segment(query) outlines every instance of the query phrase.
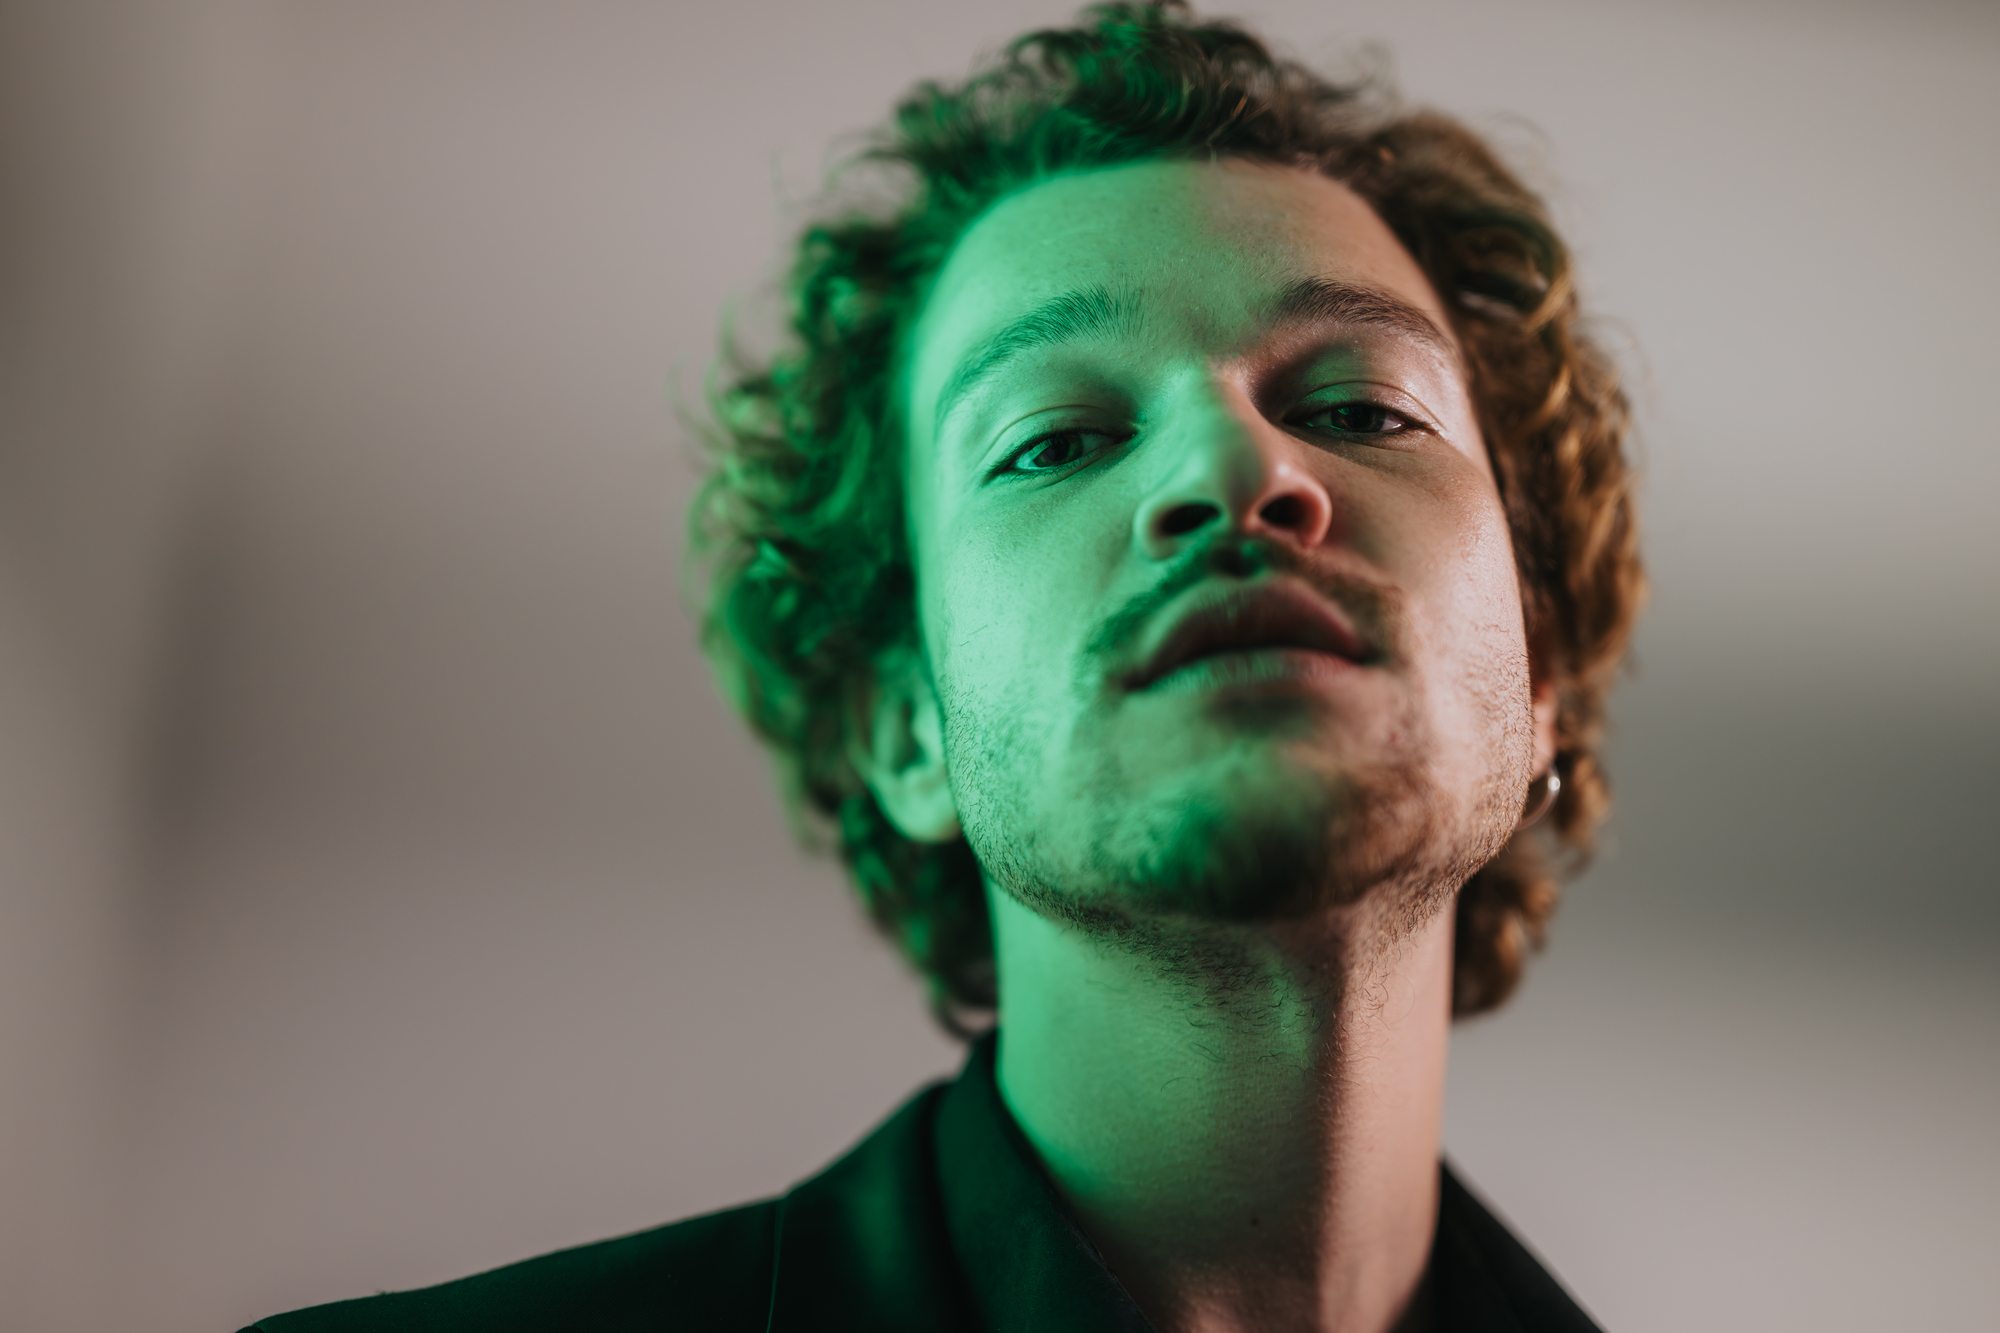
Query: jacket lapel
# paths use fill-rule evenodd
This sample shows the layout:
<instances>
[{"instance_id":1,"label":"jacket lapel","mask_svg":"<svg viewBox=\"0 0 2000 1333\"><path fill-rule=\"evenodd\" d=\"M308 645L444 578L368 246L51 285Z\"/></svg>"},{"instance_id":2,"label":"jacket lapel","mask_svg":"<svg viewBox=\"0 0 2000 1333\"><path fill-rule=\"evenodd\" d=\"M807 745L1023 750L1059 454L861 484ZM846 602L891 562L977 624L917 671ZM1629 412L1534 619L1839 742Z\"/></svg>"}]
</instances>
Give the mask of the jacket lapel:
<instances>
[{"instance_id":1,"label":"jacket lapel","mask_svg":"<svg viewBox=\"0 0 2000 1333\"><path fill-rule=\"evenodd\" d=\"M947 1236L935 1174L931 1129L939 1088L920 1093L849 1155L781 1200L777 1228L768 1333L931 1333L977 1328Z\"/></svg>"}]
</instances>

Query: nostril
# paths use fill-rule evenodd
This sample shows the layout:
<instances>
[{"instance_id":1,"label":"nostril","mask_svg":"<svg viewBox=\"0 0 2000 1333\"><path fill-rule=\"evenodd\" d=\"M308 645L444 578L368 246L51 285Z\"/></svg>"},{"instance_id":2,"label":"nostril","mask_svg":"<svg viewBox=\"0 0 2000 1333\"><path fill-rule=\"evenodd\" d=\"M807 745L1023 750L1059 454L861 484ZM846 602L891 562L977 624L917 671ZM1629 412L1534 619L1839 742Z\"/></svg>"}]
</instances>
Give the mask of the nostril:
<instances>
[{"instance_id":1,"label":"nostril","mask_svg":"<svg viewBox=\"0 0 2000 1333\"><path fill-rule=\"evenodd\" d=\"M1164 536L1178 537L1198 530L1220 514L1219 507L1206 503L1186 503L1175 506L1163 515L1159 521L1159 530Z\"/></svg>"},{"instance_id":2,"label":"nostril","mask_svg":"<svg viewBox=\"0 0 2000 1333\"><path fill-rule=\"evenodd\" d=\"M1285 494L1273 498L1262 507L1259 513L1264 522L1277 529L1291 531L1303 526L1307 517L1305 502L1297 495Z\"/></svg>"}]
</instances>

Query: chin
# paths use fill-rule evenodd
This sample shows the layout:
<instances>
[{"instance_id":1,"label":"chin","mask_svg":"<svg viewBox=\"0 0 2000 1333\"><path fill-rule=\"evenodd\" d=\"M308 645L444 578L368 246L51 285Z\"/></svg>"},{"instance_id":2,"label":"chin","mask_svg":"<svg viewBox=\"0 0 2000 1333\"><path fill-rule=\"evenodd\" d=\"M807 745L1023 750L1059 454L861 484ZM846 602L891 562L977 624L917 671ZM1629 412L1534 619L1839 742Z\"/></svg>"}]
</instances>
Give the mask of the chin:
<instances>
[{"instance_id":1,"label":"chin","mask_svg":"<svg viewBox=\"0 0 2000 1333\"><path fill-rule=\"evenodd\" d=\"M1027 783L991 749L960 751L961 793L985 796L959 804L966 836L993 885L1043 915L1094 933L1143 937L1158 929L1182 936L1188 927L1300 923L1369 901L1388 909L1386 919L1419 922L1448 900L1468 874L1503 844L1513 818L1496 834L1482 805L1441 789L1429 728L1405 724L1391 757L1362 755L1380 735L1325 735L1327 719L1316 713L1310 725L1235 737L1211 748L1193 726L1138 754L1109 745L1076 746L1095 761Z\"/></svg>"},{"instance_id":2,"label":"chin","mask_svg":"<svg viewBox=\"0 0 2000 1333\"><path fill-rule=\"evenodd\" d=\"M1106 909L1136 916L1171 917L1237 924L1297 920L1427 882L1426 868L1460 858L1437 855L1455 841L1437 817L1441 804L1416 771L1389 767L1352 775L1277 766L1253 775L1237 770L1214 775L1214 780L1127 805L1123 811L1100 809L1087 866L1067 881Z\"/></svg>"}]
</instances>

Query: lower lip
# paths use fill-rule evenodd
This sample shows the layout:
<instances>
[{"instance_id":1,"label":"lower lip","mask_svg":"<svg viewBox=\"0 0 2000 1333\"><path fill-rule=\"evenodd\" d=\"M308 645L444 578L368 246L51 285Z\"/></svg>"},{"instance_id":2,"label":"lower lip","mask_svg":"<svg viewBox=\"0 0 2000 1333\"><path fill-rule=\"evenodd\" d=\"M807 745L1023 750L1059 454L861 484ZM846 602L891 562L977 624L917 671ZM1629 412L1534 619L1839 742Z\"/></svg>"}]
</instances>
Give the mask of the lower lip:
<instances>
[{"instance_id":1,"label":"lower lip","mask_svg":"<svg viewBox=\"0 0 2000 1333\"><path fill-rule=\"evenodd\" d=\"M1348 675L1359 669L1355 662L1332 654L1303 649L1279 648L1214 654L1189 662L1154 681L1142 692L1157 694L1298 687Z\"/></svg>"}]
</instances>

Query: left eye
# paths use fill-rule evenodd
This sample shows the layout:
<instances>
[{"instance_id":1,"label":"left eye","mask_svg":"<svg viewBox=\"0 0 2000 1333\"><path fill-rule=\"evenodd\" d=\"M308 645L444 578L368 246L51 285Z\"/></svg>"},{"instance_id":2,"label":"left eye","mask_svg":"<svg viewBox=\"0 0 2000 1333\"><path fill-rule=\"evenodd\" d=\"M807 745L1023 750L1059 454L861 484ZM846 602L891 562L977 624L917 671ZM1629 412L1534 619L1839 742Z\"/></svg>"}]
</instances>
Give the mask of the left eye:
<instances>
[{"instance_id":1,"label":"left eye","mask_svg":"<svg viewBox=\"0 0 2000 1333\"><path fill-rule=\"evenodd\" d=\"M1013 460L1010 469L1021 472L1034 472L1058 470L1082 459L1112 437L1096 431L1073 430L1053 433L1038 438Z\"/></svg>"},{"instance_id":2,"label":"left eye","mask_svg":"<svg viewBox=\"0 0 2000 1333\"><path fill-rule=\"evenodd\" d=\"M1363 402L1316 405L1299 419L1300 424L1328 428L1345 433L1363 435L1383 435L1400 433L1411 428L1413 423L1399 413L1378 404Z\"/></svg>"}]
</instances>

